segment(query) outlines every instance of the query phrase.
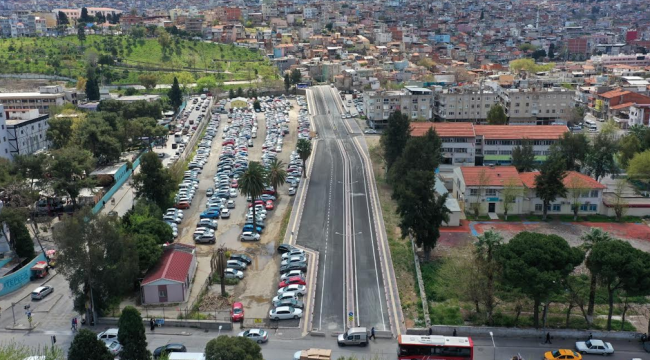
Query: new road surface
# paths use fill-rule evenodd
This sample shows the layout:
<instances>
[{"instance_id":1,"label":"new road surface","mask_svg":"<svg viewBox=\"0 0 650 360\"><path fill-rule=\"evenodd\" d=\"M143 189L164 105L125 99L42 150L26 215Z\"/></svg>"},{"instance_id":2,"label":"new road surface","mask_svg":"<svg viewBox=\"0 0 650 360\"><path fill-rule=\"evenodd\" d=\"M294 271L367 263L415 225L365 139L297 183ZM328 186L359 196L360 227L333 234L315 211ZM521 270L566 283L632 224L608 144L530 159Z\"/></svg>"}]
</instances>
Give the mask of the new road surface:
<instances>
[{"instance_id":1,"label":"new road surface","mask_svg":"<svg viewBox=\"0 0 650 360\"><path fill-rule=\"evenodd\" d=\"M375 327L379 331L390 331L391 327L380 261L376 224L371 204L372 198L365 161L350 135L338 109L337 98L328 86L312 87L307 94L318 142L311 171L309 187L297 238L297 244L319 251L320 255L312 328L331 333L341 331L353 326Z\"/></svg>"}]
</instances>

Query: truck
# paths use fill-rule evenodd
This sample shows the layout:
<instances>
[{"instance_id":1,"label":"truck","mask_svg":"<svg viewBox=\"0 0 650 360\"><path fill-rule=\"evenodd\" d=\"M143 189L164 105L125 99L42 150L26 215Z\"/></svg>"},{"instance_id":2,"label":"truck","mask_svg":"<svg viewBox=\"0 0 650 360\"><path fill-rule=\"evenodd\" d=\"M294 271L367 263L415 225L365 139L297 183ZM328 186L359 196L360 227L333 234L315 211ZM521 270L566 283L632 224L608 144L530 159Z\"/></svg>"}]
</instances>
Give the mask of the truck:
<instances>
[{"instance_id":1,"label":"truck","mask_svg":"<svg viewBox=\"0 0 650 360\"><path fill-rule=\"evenodd\" d=\"M294 360L331 360L331 356L332 350L328 349L321 349L314 348L310 349L304 350L299 351L294 354Z\"/></svg>"}]
</instances>

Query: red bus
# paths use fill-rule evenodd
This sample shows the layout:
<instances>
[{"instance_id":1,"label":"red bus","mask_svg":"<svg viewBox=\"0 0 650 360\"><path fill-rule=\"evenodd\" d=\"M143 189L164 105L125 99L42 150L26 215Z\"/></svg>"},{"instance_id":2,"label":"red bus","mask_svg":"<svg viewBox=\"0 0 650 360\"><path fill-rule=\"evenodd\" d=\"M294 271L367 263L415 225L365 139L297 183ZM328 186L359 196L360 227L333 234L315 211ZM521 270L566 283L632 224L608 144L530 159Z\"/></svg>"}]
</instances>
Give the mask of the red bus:
<instances>
[{"instance_id":1,"label":"red bus","mask_svg":"<svg viewBox=\"0 0 650 360\"><path fill-rule=\"evenodd\" d=\"M440 336L400 335L398 338L398 360L473 360L473 343L470 337L452 337Z\"/></svg>"}]
</instances>

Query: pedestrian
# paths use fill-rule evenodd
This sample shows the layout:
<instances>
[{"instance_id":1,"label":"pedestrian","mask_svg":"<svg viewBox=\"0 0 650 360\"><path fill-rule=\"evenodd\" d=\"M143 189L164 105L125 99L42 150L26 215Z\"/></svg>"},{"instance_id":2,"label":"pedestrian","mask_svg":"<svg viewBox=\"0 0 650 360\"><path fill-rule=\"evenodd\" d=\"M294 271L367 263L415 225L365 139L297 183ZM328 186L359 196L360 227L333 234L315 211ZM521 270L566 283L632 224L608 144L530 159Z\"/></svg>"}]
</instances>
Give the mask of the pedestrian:
<instances>
[{"instance_id":1,"label":"pedestrian","mask_svg":"<svg viewBox=\"0 0 650 360\"><path fill-rule=\"evenodd\" d=\"M153 333L155 327L155 323L153 319L154 318L150 318L150 328Z\"/></svg>"},{"instance_id":2,"label":"pedestrian","mask_svg":"<svg viewBox=\"0 0 650 360\"><path fill-rule=\"evenodd\" d=\"M102 200L102 205L104 208L106 204L105 200Z\"/></svg>"},{"instance_id":3,"label":"pedestrian","mask_svg":"<svg viewBox=\"0 0 650 360\"><path fill-rule=\"evenodd\" d=\"M551 339L550 332L547 332L546 337L545 343L543 344L551 344Z\"/></svg>"},{"instance_id":4,"label":"pedestrian","mask_svg":"<svg viewBox=\"0 0 650 360\"><path fill-rule=\"evenodd\" d=\"M454 328L452 336L455 337L457 336L457 330L455 329Z\"/></svg>"},{"instance_id":5,"label":"pedestrian","mask_svg":"<svg viewBox=\"0 0 650 360\"><path fill-rule=\"evenodd\" d=\"M591 332L589 335L589 340L593 339L593 335Z\"/></svg>"},{"instance_id":6,"label":"pedestrian","mask_svg":"<svg viewBox=\"0 0 650 360\"><path fill-rule=\"evenodd\" d=\"M73 317L71 320L71 329L72 331L76 331L75 323L75 319Z\"/></svg>"},{"instance_id":7,"label":"pedestrian","mask_svg":"<svg viewBox=\"0 0 650 360\"><path fill-rule=\"evenodd\" d=\"M77 329L78 321L76 317L74 317L73 320L73 325L75 332Z\"/></svg>"},{"instance_id":8,"label":"pedestrian","mask_svg":"<svg viewBox=\"0 0 650 360\"><path fill-rule=\"evenodd\" d=\"M428 331L428 335L430 335L430 337L433 333L432 327L429 327Z\"/></svg>"},{"instance_id":9,"label":"pedestrian","mask_svg":"<svg viewBox=\"0 0 650 360\"><path fill-rule=\"evenodd\" d=\"M373 340L377 339L375 337L375 327L372 327L371 329L371 333L370 338L374 339Z\"/></svg>"}]
</instances>

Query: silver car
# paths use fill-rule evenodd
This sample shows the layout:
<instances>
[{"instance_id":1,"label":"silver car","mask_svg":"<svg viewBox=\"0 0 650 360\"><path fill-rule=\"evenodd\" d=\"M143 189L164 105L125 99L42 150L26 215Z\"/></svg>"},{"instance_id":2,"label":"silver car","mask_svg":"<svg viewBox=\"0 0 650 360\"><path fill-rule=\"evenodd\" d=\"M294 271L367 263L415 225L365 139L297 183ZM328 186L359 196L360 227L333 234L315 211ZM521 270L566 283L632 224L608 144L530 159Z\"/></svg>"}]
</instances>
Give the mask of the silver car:
<instances>
[{"instance_id":1,"label":"silver car","mask_svg":"<svg viewBox=\"0 0 650 360\"><path fill-rule=\"evenodd\" d=\"M582 354L589 354L606 355L613 354L614 352L613 346L609 343L601 340L591 339L586 341L576 342L576 350Z\"/></svg>"},{"instance_id":2,"label":"silver car","mask_svg":"<svg viewBox=\"0 0 650 360\"><path fill-rule=\"evenodd\" d=\"M269 314L269 318L273 320L292 319L298 319L302 317L302 311L303 310L287 306L283 306L270 310Z\"/></svg>"}]
</instances>

